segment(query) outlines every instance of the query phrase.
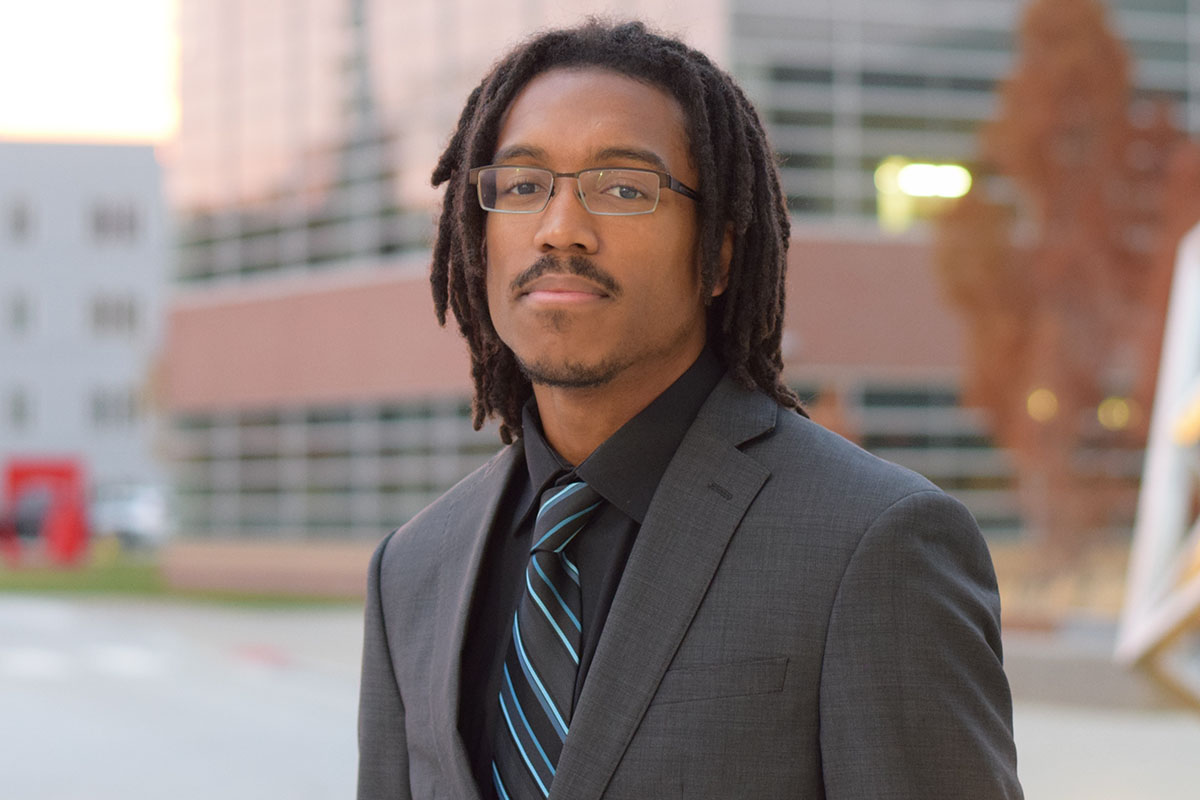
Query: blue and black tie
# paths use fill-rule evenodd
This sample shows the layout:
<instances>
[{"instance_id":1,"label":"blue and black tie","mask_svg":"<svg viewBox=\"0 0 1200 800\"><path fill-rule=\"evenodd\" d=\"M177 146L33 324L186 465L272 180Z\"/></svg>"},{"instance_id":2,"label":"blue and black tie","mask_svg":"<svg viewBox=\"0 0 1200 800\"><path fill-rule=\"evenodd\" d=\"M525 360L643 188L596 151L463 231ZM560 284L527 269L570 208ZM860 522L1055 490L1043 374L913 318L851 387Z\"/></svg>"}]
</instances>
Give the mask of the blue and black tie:
<instances>
[{"instance_id":1,"label":"blue and black tie","mask_svg":"<svg viewBox=\"0 0 1200 800\"><path fill-rule=\"evenodd\" d=\"M534 531L530 560L525 575L525 588L513 620L511 641L505 660L499 696L500 718L494 741L493 779L500 800L522 800L547 797L572 716L575 684L579 666L581 636L579 571L563 551L603 501L584 481L550 488L542 494Z\"/></svg>"}]
</instances>

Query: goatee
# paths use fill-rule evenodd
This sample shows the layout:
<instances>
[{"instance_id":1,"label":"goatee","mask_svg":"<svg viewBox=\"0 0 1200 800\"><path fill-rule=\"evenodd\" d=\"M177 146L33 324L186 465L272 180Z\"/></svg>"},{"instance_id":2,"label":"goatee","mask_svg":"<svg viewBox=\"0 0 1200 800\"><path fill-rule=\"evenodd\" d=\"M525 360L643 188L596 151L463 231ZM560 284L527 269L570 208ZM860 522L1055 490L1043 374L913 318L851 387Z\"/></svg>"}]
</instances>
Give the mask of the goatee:
<instances>
[{"instance_id":1,"label":"goatee","mask_svg":"<svg viewBox=\"0 0 1200 800\"><path fill-rule=\"evenodd\" d=\"M586 364L568 361L559 363L543 362L528 363L518 358L518 364L523 373L532 383L555 388L577 389L598 388L612 381L621 370L622 365L613 361L604 361L597 364Z\"/></svg>"}]
</instances>

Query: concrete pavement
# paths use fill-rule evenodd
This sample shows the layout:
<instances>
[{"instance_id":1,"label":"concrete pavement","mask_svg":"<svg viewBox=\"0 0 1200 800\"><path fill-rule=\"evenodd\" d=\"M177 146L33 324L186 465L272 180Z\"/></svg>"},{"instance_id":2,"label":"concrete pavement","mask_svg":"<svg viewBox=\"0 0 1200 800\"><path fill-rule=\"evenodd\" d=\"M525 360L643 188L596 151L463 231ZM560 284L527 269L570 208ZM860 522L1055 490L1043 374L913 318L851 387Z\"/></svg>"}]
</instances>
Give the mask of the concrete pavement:
<instances>
[{"instance_id":1,"label":"concrete pavement","mask_svg":"<svg viewBox=\"0 0 1200 800\"><path fill-rule=\"evenodd\" d=\"M1108 620L1069 619L1052 632L1009 631L1005 638L1006 668L1014 694L1014 724L1021 778L1029 800L1194 800L1200 796L1200 716L1143 676L1123 669L1110 661L1116 626Z\"/></svg>"},{"instance_id":2,"label":"concrete pavement","mask_svg":"<svg viewBox=\"0 0 1200 800\"><path fill-rule=\"evenodd\" d=\"M15 800L189 800L193 798L323 800L353 797L354 733L361 617L357 606L272 609L7 594L0 594L0 756L1 796ZM1124 672L1109 661L1114 628L1105 621L1077 620L1051 631L1011 631L1006 634L1006 659L1016 701L1015 725L1022 778L1029 800L1192 800L1200 795L1200 715L1184 710L1143 678Z\"/></svg>"}]
</instances>

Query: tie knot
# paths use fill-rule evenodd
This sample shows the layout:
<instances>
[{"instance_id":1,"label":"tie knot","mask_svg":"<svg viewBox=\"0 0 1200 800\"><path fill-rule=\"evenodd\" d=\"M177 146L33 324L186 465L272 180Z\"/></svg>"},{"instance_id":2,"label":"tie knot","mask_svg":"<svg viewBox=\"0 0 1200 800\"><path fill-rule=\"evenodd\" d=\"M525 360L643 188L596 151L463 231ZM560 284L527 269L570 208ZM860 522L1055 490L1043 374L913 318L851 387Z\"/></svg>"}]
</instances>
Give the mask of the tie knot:
<instances>
[{"instance_id":1,"label":"tie knot","mask_svg":"<svg viewBox=\"0 0 1200 800\"><path fill-rule=\"evenodd\" d=\"M546 551L561 552L588 522L592 514L602 502L600 495L582 480L562 486L554 486L542 493L537 517L534 526L534 536L531 551Z\"/></svg>"}]
</instances>

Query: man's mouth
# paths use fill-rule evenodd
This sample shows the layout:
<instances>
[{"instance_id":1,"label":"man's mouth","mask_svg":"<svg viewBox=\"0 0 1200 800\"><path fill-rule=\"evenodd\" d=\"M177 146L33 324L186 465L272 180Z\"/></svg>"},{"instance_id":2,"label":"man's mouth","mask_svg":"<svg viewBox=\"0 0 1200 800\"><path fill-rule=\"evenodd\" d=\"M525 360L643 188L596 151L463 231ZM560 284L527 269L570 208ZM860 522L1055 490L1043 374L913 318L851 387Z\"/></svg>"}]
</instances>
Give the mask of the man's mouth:
<instances>
[{"instance_id":1,"label":"man's mouth","mask_svg":"<svg viewBox=\"0 0 1200 800\"><path fill-rule=\"evenodd\" d=\"M551 255L545 255L513 280L510 287L515 298L520 298L534 294L575 295L585 295L590 298L601 297L618 297L622 292L615 279L599 268L588 258L577 255L564 259Z\"/></svg>"},{"instance_id":2,"label":"man's mouth","mask_svg":"<svg viewBox=\"0 0 1200 800\"><path fill-rule=\"evenodd\" d=\"M607 298L609 293L588 279L573 275L555 274L547 274L528 282L518 293L518 299L527 298L538 301L555 302L583 302Z\"/></svg>"}]
</instances>

